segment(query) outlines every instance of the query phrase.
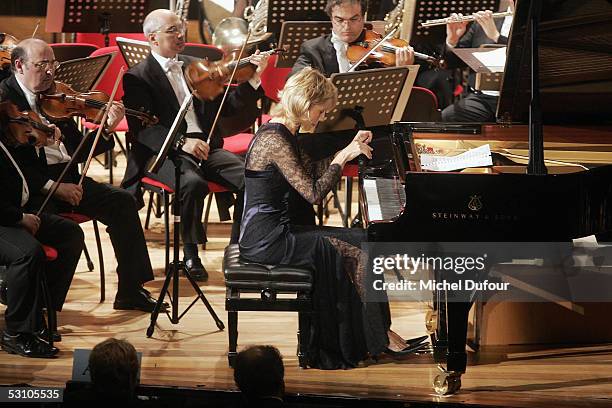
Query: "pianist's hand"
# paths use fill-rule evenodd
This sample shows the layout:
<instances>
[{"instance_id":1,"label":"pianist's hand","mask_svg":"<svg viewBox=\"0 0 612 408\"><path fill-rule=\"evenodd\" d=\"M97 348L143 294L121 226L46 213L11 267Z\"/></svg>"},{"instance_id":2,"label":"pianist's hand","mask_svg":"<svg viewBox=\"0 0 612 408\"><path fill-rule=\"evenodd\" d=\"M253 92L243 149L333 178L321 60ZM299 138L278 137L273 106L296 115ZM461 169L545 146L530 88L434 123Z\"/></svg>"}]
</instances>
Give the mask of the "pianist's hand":
<instances>
[{"instance_id":1,"label":"pianist's hand","mask_svg":"<svg viewBox=\"0 0 612 408\"><path fill-rule=\"evenodd\" d=\"M486 36L493 41L497 43L500 34L495 24L495 22L492 16L493 13L490 9L485 11L480 11L473 14L476 22L480 24Z\"/></svg>"},{"instance_id":2,"label":"pianist's hand","mask_svg":"<svg viewBox=\"0 0 612 408\"><path fill-rule=\"evenodd\" d=\"M348 162L352 160L361 154L365 155L368 159L372 159L372 149L367 143L360 140L357 137L346 147L338 153L332 162L332 164L339 164L342 168Z\"/></svg>"},{"instance_id":3,"label":"pianist's hand","mask_svg":"<svg viewBox=\"0 0 612 408\"><path fill-rule=\"evenodd\" d=\"M357 141L362 142L368 144L371 142L372 138L372 132L367 130L360 130L356 135L353 140L353 141Z\"/></svg>"}]
</instances>

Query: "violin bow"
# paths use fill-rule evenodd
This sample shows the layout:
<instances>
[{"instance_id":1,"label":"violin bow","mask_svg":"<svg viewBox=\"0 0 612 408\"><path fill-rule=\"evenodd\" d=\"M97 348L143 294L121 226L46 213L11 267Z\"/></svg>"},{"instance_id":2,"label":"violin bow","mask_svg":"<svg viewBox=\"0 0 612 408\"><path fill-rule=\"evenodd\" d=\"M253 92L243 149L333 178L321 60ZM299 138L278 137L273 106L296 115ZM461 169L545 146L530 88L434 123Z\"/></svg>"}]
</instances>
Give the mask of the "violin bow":
<instances>
[{"instance_id":1,"label":"violin bow","mask_svg":"<svg viewBox=\"0 0 612 408\"><path fill-rule=\"evenodd\" d=\"M354 64L349 68L347 72L352 72L364 61L377 49L386 41L398 30L399 26L397 26L389 32L385 37L378 41L378 43L374 46L365 54Z\"/></svg>"},{"instance_id":2,"label":"violin bow","mask_svg":"<svg viewBox=\"0 0 612 408\"><path fill-rule=\"evenodd\" d=\"M113 89L106 107L105 107L103 116L100 122L96 135L89 153L88 158L82 171L80 179L78 185L81 186L93 158L93 154L98 142L105 124L111 107L112 107L119 83L123 75L124 71L124 67L122 66L116 79Z\"/></svg>"},{"instance_id":3,"label":"violin bow","mask_svg":"<svg viewBox=\"0 0 612 408\"><path fill-rule=\"evenodd\" d=\"M40 24L40 19L38 19L36 25L32 34L31 38L34 38L36 34Z\"/></svg>"},{"instance_id":4,"label":"violin bow","mask_svg":"<svg viewBox=\"0 0 612 408\"><path fill-rule=\"evenodd\" d=\"M216 127L222 109L231 86L227 85L224 94L212 125L207 138L206 142L210 145L210 140L213 133ZM246 36L241 48L238 56L237 61L240 61L241 59L252 31L248 29ZM232 82L238 67L238 63L235 64L228 82L230 85ZM200 160L200 165L202 164L202 160Z\"/></svg>"}]
</instances>

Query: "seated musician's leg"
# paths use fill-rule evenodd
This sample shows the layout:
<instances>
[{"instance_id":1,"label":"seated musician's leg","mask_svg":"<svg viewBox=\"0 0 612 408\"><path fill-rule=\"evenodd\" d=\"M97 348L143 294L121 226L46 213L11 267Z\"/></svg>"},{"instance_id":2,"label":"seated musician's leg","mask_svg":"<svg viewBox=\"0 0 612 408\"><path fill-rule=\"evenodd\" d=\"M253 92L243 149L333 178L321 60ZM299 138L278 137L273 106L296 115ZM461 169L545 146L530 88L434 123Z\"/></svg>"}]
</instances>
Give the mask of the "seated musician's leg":
<instances>
[{"instance_id":1,"label":"seated musician's leg","mask_svg":"<svg viewBox=\"0 0 612 408\"><path fill-rule=\"evenodd\" d=\"M471 93L454 104L449 106L442 111L442 120L445 122L495 122L495 113L497 102L497 97L488 95Z\"/></svg>"},{"instance_id":2,"label":"seated musician's leg","mask_svg":"<svg viewBox=\"0 0 612 408\"><path fill-rule=\"evenodd\" d=\"M45 255L41 245L29 232L19 227L6 227L0 226L0 263L7 268L6 274L7 294L7 308L4 314L6 326L0 340L0 347L10 353L15 353L29 357L51 357L59 351L40 339L36 334L42 327L42 310L41 293L39 289L39 274L44 273L45 263Z\"/></svg>"}]
</instances>

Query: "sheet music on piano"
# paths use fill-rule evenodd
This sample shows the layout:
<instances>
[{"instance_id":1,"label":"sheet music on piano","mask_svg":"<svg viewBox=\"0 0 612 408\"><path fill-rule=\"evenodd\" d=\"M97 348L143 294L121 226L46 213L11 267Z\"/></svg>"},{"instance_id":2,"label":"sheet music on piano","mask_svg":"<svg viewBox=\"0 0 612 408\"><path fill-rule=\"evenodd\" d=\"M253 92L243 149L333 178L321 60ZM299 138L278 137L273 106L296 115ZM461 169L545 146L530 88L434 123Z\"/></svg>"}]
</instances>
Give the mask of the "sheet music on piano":
<instances>
[{"instance_id":1,"label":"sheet music on piano","mask_svg":"<svg viewBox=\"0 0 612 408\"><path fill-rule=\"evenodd\" d=\"M485 144L455 156L443 156L428 154L421 154L420 157L422 169L430 171L450 171L472 167L490 166L493 164L489 145Z\"/></svg>"}]
</instances>

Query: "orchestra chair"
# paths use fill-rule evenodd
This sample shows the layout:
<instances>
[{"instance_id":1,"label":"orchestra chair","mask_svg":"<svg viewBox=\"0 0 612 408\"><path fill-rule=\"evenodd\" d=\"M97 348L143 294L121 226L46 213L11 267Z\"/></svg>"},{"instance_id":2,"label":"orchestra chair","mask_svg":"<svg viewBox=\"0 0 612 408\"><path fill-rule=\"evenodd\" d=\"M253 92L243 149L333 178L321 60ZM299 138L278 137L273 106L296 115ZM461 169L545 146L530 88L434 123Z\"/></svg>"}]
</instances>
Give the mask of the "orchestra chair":
<instances>
[{"instance_id":1,"label":"orchestra chair","mask_svg":"<svg viewBox=\"0 0 612 408\"><path fill-rule=\"evenodd\" d=\"M152 210L157 218L163 215L164 220L165 238L165 266L167 267L169 263L170 239L170 222L169 218L171 201L174 191L171 187L160 181L149 177L143 177L141 180L141 185L144 191L149 193L149 200L144 228L149 230L150 217ZM212 181L207 181L209 192L206 205L204 217L204 233L207 229L213 194L230 191L225 187ZM158 197L157 202L157 208L153 211L154 194ZM159 208L163 205L163 209Z\"/></svg>"},{"instance_id":2,"label":"orchestra chair","mask_svg":"<svg viewBox=\"0 0 612 408\"><path fill-rule=\"evenodd\" d=\"M104 35L99 33L76 33L76 37L75 42L80 43L86 43L93 44L100 48L105 47L104 40ZM117 37L121 37L131 39L143 41L147 41L147 40L143 33L139 32L140 33L113 33L109 34L109 46L117 46L116 39Z\"/></svg>"},{"instance_id":3,"label":"orchestra chair","mask_svg":"<svg viewBox=\"0 0 612 408\"><path fill-rule=\"evenodd\" d=\"M262 73L260 77L261 79L261 84L264 90L265 96L262 102L262 111L263 113L259 120L259 125L266 123L270 119L269 115L266 115L270 110L272 103L279 103L278 91L283 89L289 74L291 72L291 68L279 68L275 67L278 55L276 54L269 57L267 68Z\"/></svg>"},{"instance_id":4,"label":"orchestra chair","mask_svg":"<svg viewBox=\"0 0 612 408\"><path fill-rule=\"evenodd\" d=\"M441 112L438 106L438 101L436 96L430 89L415 86L412 89L409 99L402 116L402 121L419 122L441 122Z\"/></svg>"},{"instance_id":5,"label":"orchestra chair","mask_svg":"<svg viewBox=\"0 0 612 408\"><path fill-rule=\"evenodd\" d=\"M226 290L225 308L228 313L228 337L229 341L228 358L229 365L233 367L237 354L238 326L238 312L245 311L271 311L298 312L298 325L297 338L298 342L297 353L300 367L306 368L306 355L310 321L313 310L311 297L312 287L312 273L309 269L288 265L267 265L241 261L238 244L232 244L225 248L223 260L223 268ZM279 298L277 294L288 294L296 296L289 298L285 297Z\"/></svg>"},{"instance_id":6,"label":"orchestra chair","mask_svg":"<svg viewBox=\"0 0 612 408\"><path fill-rule=\"evenodd\" d=\"M103 91L109 95L111 94L117 77L122 66L124 68L124 72L127 71L127 65L122 55L119 51L118 46L98 48L90 56L104 55L116 52L115 57L102 77L95 89ZM127 157L127 151L125 147L122 143L117 134L119 131L124 133L129 131L126 118L124 117L115 130L112 135L124 155ZM106 159L109 170L109 183L113 185L113 168L114 162L113 151L106 152ZM122 101L123 92L122 79L121 79L116 92L114 100L120 102ZM98 128L96 124L83 120L82 123L85 128L89 130L94 130Z\"/></svg>"},{"instance_id":7,"label":"orchestra chair","mask_svg":"<svg viewBox=\"0 0 612 408\"><path fill-rule=\"evenodd\" d=\"M48 45L54 50L55 59L61 63L62 62L71 60L75 59L84 58L90 56L93 52L99 48L96 44L82 43L52 43Z\"/></svg>"},{"instance_id":8,"label":"orchestra chair","mask_svg":"<svg viewBox=\"0 0 612 408\"><path fill-rule=\"evenodd\" d=\"M60 213L59 216L70 220L78 224L82 224L91 221L93 222L94 231L98 255L99 263L100 285L100 303L105 302L105 276L103 255L101 242L97 220L83 214L72 212L67 213ZM89 256L87 249L85 244L84 249L88 263L89 272L93 270L93 265Z\"/></svg>"},{"instance_id":9,"label":"orchestra chair","mask_svg":"<svg viewBox=\"0 0 612 408\"><path fill-rule=\"evenodd\" d=\"M49 327L47 341L53 347L53 334L57 329L57 317L55 309L52 305L51 296L47 282L45 273L40 273L40 282L43 299L43 304L47 311L47 327ZM7 303L7 290L8 290L6 278L7 271L7 267L3 265L0 265L0 303L6 305ZM47 262L51 262L57 259L58 253L56 249L50 246L42 245L42 246Z\"/></svg>"}]
</instances>

